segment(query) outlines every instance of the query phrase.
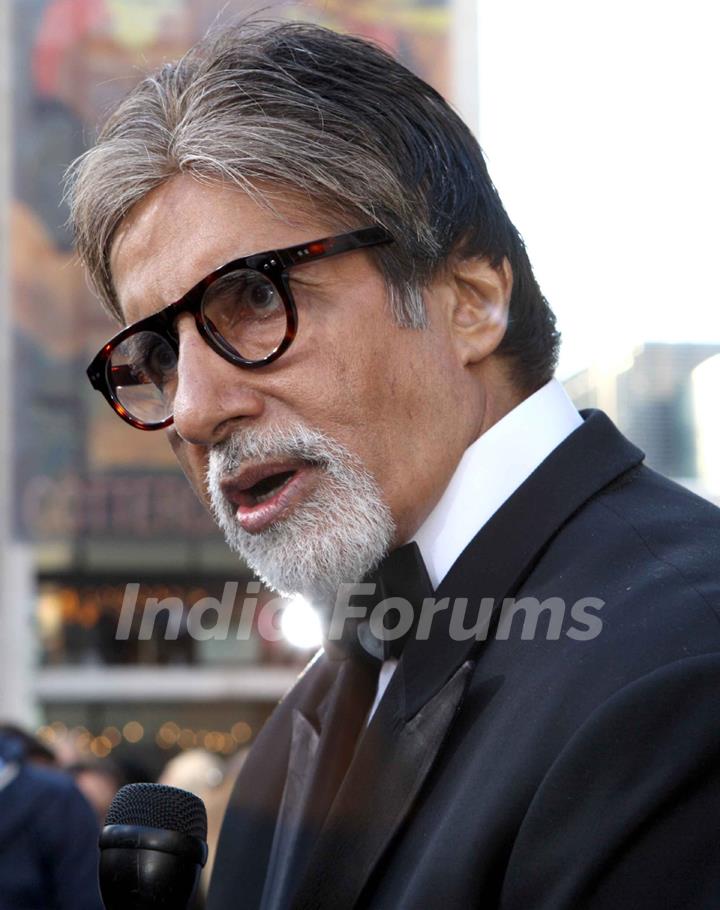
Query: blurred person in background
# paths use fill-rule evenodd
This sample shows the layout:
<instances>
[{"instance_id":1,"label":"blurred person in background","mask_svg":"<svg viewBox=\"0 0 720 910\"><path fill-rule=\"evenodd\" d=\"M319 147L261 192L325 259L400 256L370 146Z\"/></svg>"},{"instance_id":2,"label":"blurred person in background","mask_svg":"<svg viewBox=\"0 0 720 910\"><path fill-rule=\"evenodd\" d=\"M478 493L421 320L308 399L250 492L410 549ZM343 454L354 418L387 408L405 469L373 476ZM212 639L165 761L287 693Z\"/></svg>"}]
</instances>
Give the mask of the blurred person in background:
<instances>
[{"instance_id":1,"label":"blurred person in background","mask_svg":"<svg viewBox=\"0 0 720 910\"><path fill-rule=\"evenodd\" d=\"M97 878L99 826L94 812L69 775L53 767L52 754L28 735L3 726L0 730L0 910L102 910Z\"/></svg>"},{"instance_id":2,"label":"blurred person in background","mask_svg":"<svg viewBox=\"0 0 720 910\"><path fill-rule=\"evenodd\" d=\"M119 789L127 782L120 768L108 759L92 759L86 758L75 761L69 765L65 769L74 779L78 787L95 811L100 827L103 826L107 812L114 797Z\"/></svg>"},{"instance_id":3,"label":"blurred person in background","mask_svg":"<svg viewBox=\"0 0 720 910\"><path fill-rule=\"evenodd\" d=\"M21 751L25 762L47 767L58 767L58 760L56 754L40 740L15 724L0 724L0 739L15 743Z\"/></svg>"},{"instance_id":4,"label":"blurred person in background","mask_svg":"<svg viewBox=\"0 0 720 910\"><path fill-rule=\"evenodd\" d=\"M230 761L226 761L203 749L191 749L176 756L168 762L159 778L158 783L190 791L202 799L206 806L208 827L207 839L208 847L208 859L202 873L201 889L203 896L207 893L212 873L222 821L233 786L247 754L247 750L239 750Z\"/></svg>"},{"instance_id":5,"label":"blurred person in background","mask_svg":"<svg viewBox=\"0 0 720 910\"><path fill-rule=\"evenodd\" d=\"M210 910L468 909L520 910L654 910L664 907L717 910L720 898L720 731L716 720L720 665L720 511L643 465L643 455L600 410L578 413L554 376L559 339L553 313L538 287L521 237L502 206L474 137L439 94L372 43L312 26L252 22L222 31L139 84L108 120L95 146L77 164L70 192L78 250L107 309L126 327L100 349L87 374L120 418L140 430L163 429L189 479L243 559L277 591L302 594L332 618L342 584L369 581L382 603L402 602L401 620L344 622L264 726L239 776L224 822L209 897ZM609 237L592 278L612 292L617 251Z\"/></svg>"}]
</instances>

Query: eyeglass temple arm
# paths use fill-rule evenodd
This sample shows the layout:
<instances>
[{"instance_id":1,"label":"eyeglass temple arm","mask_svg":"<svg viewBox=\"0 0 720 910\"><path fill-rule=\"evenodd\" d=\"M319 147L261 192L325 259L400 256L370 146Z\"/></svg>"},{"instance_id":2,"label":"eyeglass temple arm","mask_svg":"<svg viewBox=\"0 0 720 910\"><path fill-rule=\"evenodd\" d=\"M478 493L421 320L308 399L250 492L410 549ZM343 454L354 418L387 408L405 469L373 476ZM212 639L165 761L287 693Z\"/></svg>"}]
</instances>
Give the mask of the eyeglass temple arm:
<instances>
[{"instance_id":1,"label":"eyeglass temple arm","mask_svg":"<svg viewBox=\"0 0 720 910\"><path fill-rule=\"evenodd\" d=\"M393 236L383 228L378 226L374 226L336 237L330 237L321 239L308 244L280 251L278 257L285 268L303 262L311 261L366 247L393 242Z\"/></svg>"}]
</instances>

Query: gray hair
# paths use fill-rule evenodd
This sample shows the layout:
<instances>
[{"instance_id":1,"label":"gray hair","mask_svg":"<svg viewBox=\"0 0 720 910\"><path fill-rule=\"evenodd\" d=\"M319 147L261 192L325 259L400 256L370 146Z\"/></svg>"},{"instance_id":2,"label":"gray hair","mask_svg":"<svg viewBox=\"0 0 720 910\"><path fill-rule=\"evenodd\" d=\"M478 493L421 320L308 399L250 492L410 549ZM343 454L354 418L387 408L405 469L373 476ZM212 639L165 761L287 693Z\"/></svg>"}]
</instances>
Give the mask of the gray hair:
<instances>
[{"instance_id":1,"label":"gray hair","mask_svg":"<svg viewBox=\"0 0 720 910\"><path fill-rule=\"evenodd\" d=\"M509 327L501 349L522 362L522 384L535 388L551 376L558 346L553 317L535 282L521 238L509 220L486 170L482 154L470 131L437 92L378 47L366 41L308 24L247 20L208 36L178 61L143 79L107 120L95 146L70 166L67 186L77 250L107 310L121 319L109 263L115 230L136 203L175 174L190 174L198 179L235 184L267 207L288 189L322 210L342 229L379 223L393 235L395 242L372 252L384 277L395 318L402 326L419 327L426 325L422 291L451 255L485 256L496 266L507 257L515 275Z\"/></svg>"},{"instance_id":2,"label":"gray hair","mask_svg":"<svg viewBox=\"0 0 720 910\"><path fill-rule=\"evenodd\" d=\"M144 79L117 108L103 128L96 145L73 163L69 172L69 198L77 251L88 269L90 281L113 316L121 318L109 266L110 249L117 226L135 204L174 175L184 173L203 179L233 183L261 204L272 207L273 188L293 190L323 210L343 229L377 223L404 239L394 250L377 251L394 305L394 314L401 324L421 327L426 319L420 290L426 277L413 263L434 261L437 251L419 185L411 193L389 159L382 128L383 108L374 110L380 129L372 131L323 91L323 85L307 86L315 62L300 52L293 68L303 70L300 79L281 59L272 61L268 39L299 39L320 29L299 25L281 25L256 21L226 29L192 48L181 60ZM352 42L325 31L324 36ZM369 65L366 78L376 78ZM357 81L345 90L356 92Z\"/></svg>"}]
</instances>

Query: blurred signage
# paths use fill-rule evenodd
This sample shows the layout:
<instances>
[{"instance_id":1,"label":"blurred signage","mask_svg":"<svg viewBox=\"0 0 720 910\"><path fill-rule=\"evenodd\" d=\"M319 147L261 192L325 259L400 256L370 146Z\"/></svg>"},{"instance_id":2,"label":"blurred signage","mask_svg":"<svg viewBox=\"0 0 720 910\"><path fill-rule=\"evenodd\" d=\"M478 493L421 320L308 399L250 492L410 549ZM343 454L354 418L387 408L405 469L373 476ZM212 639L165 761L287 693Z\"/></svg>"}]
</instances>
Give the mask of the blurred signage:
<instances>
[{"instance_id":1,"label":"blurred signage","mask_svg":"<svg viewBox=\"0 0 720 910\"><path fill-rule=\"evenodd\" d=\"M23 531L38 540L60 538L97 536L124 537L131 539L218 536L217 528L207 512L191 490L184 476L173 474L83 475L70 473L62 475L39 474L29 478L20 495L20 518Z\"/></svg>"},{"instance_id":2,"label":"blurred signage","mask_svg":"<svg viewBox=\"0 0 720 910\"><path fill-rule=\"evenodd\" d=\"M13 117L14 169L11 207L12 247L11 251L13 372L17 378L13 406L14 447L15 533L28 541L100 535L138 537L192 537L212 532L211 523L177 468L162 434L140 434L120 422L87 384L84 368L99 346L116 328L91 296L72 250L61 193L64 169L91 144L97 125L145 73L179 56L211 26L246 14L310 20L339 30L361 34L378 41L446 94L449 86L449 6L446 0L305 0L301 3L270 0L258 11L258 3L216 0L13 0Z\"/></svg>"}]
</instances>

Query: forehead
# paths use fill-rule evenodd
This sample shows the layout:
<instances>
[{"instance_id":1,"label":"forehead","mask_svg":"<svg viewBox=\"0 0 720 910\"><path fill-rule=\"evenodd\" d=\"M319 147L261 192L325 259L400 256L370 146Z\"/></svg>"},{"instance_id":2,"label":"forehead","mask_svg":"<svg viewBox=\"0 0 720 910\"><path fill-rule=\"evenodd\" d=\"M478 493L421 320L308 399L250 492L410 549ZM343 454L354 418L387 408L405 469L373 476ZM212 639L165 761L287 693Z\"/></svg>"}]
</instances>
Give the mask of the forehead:
<instances>
[{"instance_id":1,"label":"forehead","mask_svg":"<svg viewBox=\"0 0 720 910\"><path fill-rule=\"evenodd\" d=\"M175 301L207 274L232 259L258 252L298 244L333 232L330 222L308 203L301 205L300 200L289 192L283 195L274 194L265 205L233 185L201 182L187 175L178 175L154 190L132 208L117 230L111 249L110 266L115 290L126 322L133 322Z\"/></svg>"}]
</instances>

